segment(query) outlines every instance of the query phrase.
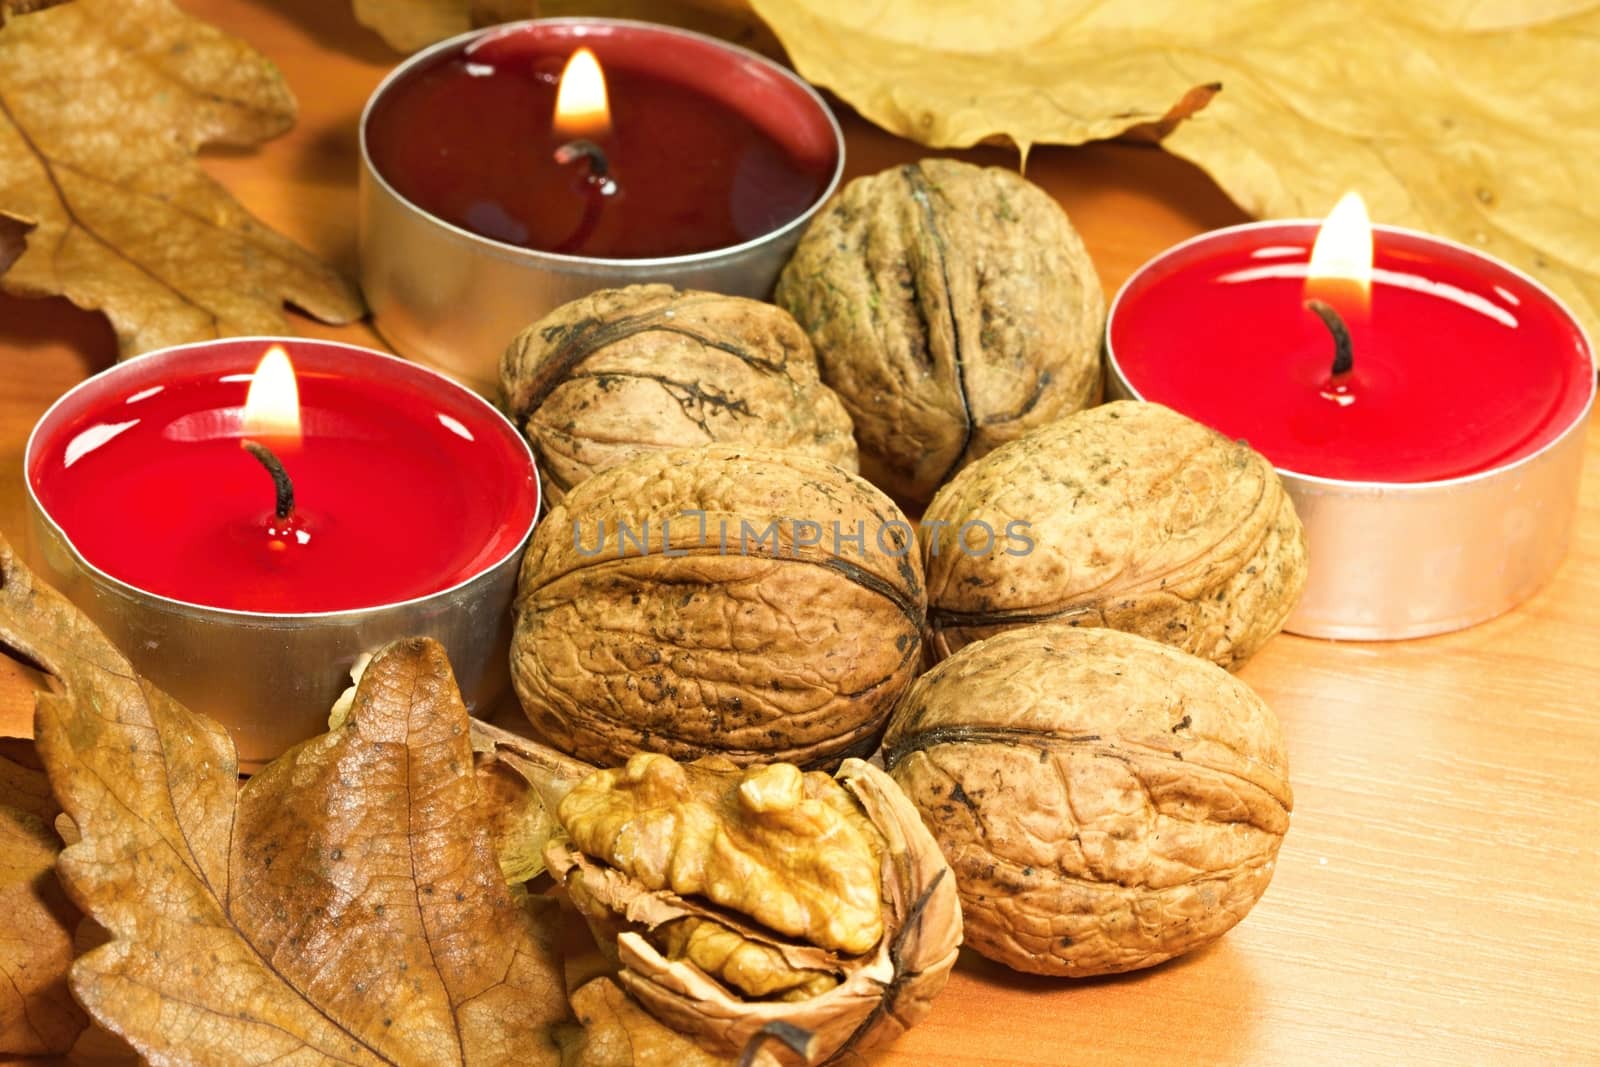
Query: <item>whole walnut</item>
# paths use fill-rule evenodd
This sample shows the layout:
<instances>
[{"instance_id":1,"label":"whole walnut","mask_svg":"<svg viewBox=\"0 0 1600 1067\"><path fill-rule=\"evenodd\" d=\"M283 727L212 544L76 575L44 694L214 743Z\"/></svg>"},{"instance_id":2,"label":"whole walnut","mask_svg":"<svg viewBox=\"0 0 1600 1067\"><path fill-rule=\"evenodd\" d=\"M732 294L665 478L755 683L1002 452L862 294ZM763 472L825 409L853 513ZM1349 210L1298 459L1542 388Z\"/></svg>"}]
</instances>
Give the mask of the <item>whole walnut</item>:
<instances>
[{"instance_id":1,"label":"whole walnut","mask_svg":"<svg viewBox=\"0 0 1600 1067\"><path fill-rule=\"evenodd\" d=\"M929 591L930 644L936 657L1008 627L1049 620L1115 628L1159 640L1232 669L1240 665L1278 631L1298 600L1306 580L1306 538L1291 501L1269 461L1251 449L1160 405L1120 400L1065 418L996 451L962 472L938 493L922 517L922 550Z\"/></svg>"},{"instance_id":2,"label":"whole walnut","mask_svg":"<svg viewBox=\"0 0 1600 1067\"><path fill-rule=\"evenodd\" d=\"M836 777L782 763L742 768L719 756L681 765L660 754L638 754L617 770L598 771L578 783L556 807L562 831L544 848L548 868L588 921L601 947L616 954L619 984L657 1019L716 1053L735 1056L772 1032L805 1063L820 1063L896 1036L923 1016L954 965L962 931L952 873L914 807L887 775L861 760L846 760Z\"/></svg>"},{"instance_id":3,"label":"whole walnut","mask_svg":"<svg viewBox=\"0 0 1600 1067\"><path fill-rule=\"evenodd\" d=\"M1021 971L1083 977L1150 966L1208 943L1235 925L1264 893L1293 807L1285 749L1276 717L1243 682L1214 665L1162 644L1119 631L1041 624L1015 629L966 647L917 680L896 712L885 738L884 763L921 812L956 874L968 943L984 955Z\"/></svg>"},{"instance_id":4,"label":"whole walnut","mask_svg":"<svg viewBox=\"0 0 1600 1067\"><path fill-rule=\"evenodd\" d=\"M513 422L525 432L540 467L546 499L554 504L586 477L649 452L718 442L757 445L801 452L856 470L857 454L850 420L837 396L820 382L812 346L792 318L779 308L742 297L691 291L655 284L599 291L562 306L521 332L501 359L502 400Z\"/></svg>"},{"instance_id":5,"label":"whole walnut","mask_svg":"<svg viewBox=\"0 0 1600 1067\"><path fill-rule=\"evenodd\" d=\"M582 482L539 524L520 570L511 658L513 685L537 736L558 749L600 766L618 765L639 750L655 751L686 759L718 753L742 762L782 760L817 766L872 752L894 702L920 666L925 591L911 527L892 501L864 480L832 464L793 453L718 445L647 455Z\"/></svg>"},{"instance_id":6,"label":"whole walnut","mask_svg":"<svg viewBox=\"0 0 1600 1067\"><path fill-rule=\"evenodd\" d=\"M1103 291L1083 243L1054 198L1012 171L930 158L855 180L809 225L778 283L775 299L803 325L816 348L824 381L839 393L854 422L864 475L897 497L922 503L959 468L1031 429L1097 401L1101 386L1100 339L1105 316Z\"/></svg>"}]
</instances>

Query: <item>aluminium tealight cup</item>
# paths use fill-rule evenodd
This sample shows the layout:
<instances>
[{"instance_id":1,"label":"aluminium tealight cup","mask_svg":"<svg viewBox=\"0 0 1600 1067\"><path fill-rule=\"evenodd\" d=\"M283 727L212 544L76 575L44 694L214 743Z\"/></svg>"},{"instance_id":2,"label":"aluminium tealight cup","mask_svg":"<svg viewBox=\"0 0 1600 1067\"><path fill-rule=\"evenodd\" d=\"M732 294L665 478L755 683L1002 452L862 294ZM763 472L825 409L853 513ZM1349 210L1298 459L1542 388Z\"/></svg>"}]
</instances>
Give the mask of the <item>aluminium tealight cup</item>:
<instances>
[{"instance_id":1,"label":"aluminium tealight cup","mask_svg":"<svg viewBox=\"0 0 1600 1067\"><path fill-rule=\"evenodd\" d=\"M843 176L845 149L842 129L821 96L794 73L755 52L688 30L623 19L558 18L517 22L460 35L418 52L394 69L371 95L360 122L359 239L361 284L379 333L401 355L445 371L487 396L497 393L501 353L522 329L559 306L600 289L652 282L766 300L808 222L833 194ZM816 200L801 214L767 233L736 245L690 254L656 258L616 259L546 252L497 242L442 220L403 197L376 168L367 145L367 126L375 105L391 87L440 56L485 35L523 33L534 27L643 33L660 37L663 47L682 45L713 50L735 69L757 71L762 77L780 79L800 99L808 101L831 134L836 149L834 170Z\"/></svg>"},{"instance_id":2,"label":"aluminium tealight cup","mask_svg":"<svg viewBox=\"0 0 1600 1067\"><path fill-rule=\"evenodd\" d=\"M424 596L352 610L283 614L209 607L152 593L112 576L84 559L38 498L29 475L27 481L32 538L29 555L37 572L83 611L146 678L190 709L220 721L233 737L242 771L254 772L293 745L325 731L332 704L351 683L351 671L359 658L396 639L431 636L444 646L468 710L489 710L509 689L510 610L519 563L536 520L532 516L513 549L456 585ZM31 472L41 444L79 411L96 406L107 396L161 381L168 367L190 350L215 346L217 341L161 349L117 365L79 384L58 399L34 427L25 450L24 470ZM432 389L449 390L482 407L483 418L526 454L537 500L538 473L524 439L498 411L440 373L388 355L350 345L297 338L228 338L224 343L280 343L350 351L393 365L388 371L415 377Z\"/></svg>"},{"instance_id":3,"label":"aluminium tealight cup","mask_svg":"<svg viewBox=\"0 0 1600 1067\"><path fill-rule=\"evenodd\" d=\"M1518 276L1564 314L1583 339L1591 364L1588 397L1581 410L1548 444L1524 458L1463 477L1415 483L1340 480L1277 468L1307 534L1308 585L1284 629L1304 636L1351 640L1389 640L1415 638L1463 629L1502 614L1524 601L1548 581L1565 556L1576 512L1587 423L1595 401L1594 348L1581 326L1554 294L1521 271L1465 245L1399 227L1379 226L1374 231L1403 234L1438 243ZM1110 339L1110 328L1127 293L1163 260L1197 243L1256 230L1301 226L1315 230L1323 220L1270 220L1212 231L1175 246L1144 265L1124 283L1111 305L1104 348L1108 399L1144 399L1123 373Z\"/></svg>"}]
</instances>

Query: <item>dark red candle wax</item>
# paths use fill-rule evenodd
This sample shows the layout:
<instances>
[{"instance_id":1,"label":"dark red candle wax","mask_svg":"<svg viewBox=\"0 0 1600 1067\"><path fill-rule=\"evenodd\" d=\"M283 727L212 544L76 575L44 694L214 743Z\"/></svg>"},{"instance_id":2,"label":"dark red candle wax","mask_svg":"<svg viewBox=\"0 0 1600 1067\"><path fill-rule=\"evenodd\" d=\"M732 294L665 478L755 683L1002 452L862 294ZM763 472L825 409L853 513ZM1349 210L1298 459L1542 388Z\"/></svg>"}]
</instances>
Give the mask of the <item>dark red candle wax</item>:
<instances>
[{"instance_id":1,"label":"dark red candle wax","mask_svg":"<svg viewBox=\"0 0 1600 1067\"><path fill-rule=\"evenodd\" d=\"M1494 261L1425 236L1377 227L1370 313L1349 323L1355 368L1331 390L1333 345L1326 325L1305 308L1305 278L1315 225L1284 223L1221 231L1180 247L1141 272L1118 298L1108 330L1109 342L1121 372L1142 397L1174 408L1258 449L1282 470L1343 480L1416 483L1470 475L1529 456L1557 438L1582 412L1592 391L1593 364L1583 336L1569 315L1538 286Z\"/></svg>"},{"instance_id":2,"label":"dark red candle wax","mask_svg":"<svg viewBox=\"0 0 1600 1067\"><path fill-rule=\"evenodd\" d=\"M837 164L831 127L812 98L756 65L709 42L615 25L577 36L569 24L492 31L466 48L447 52L386 88L368 115L363 137L373 165L399 194L438 219L503 243L598 258L633 259L678 256L738 245L777 229L812 207L829 183ZM606 152L617 191L605 199L596 224L574 247L570 238L582 231L588 196L584 164L560 166L552 155L570 139L552 126L561 67L579 45L595 51L606 75L611 114L610 132L590 137Z\"/></svg>"},{"instance_id":3,"label":"dark red candle wax","mask_svg":"<svg viewBox=\"0 0 1600 1067\"><path fill-rule=\"evenodd\" d=\"M89 564L134 587L188 603L237 610L292 614L362 609L411 599L458 585L515 550L531 521L535 492L531 462L503 424L463 391L404 364L368 353L352 359L344 348L324 357L290 344L299 379L303 435L300 445L274 441L274 449L294 482L295 512L288 521L276 519L273 480L242 446L241 416L251 371L264 345L225 341L222 357L197 353L193 364L158 376L123 374L127 382L46 418L28 475L43 508Z\"/></svg>"}]
</instances>

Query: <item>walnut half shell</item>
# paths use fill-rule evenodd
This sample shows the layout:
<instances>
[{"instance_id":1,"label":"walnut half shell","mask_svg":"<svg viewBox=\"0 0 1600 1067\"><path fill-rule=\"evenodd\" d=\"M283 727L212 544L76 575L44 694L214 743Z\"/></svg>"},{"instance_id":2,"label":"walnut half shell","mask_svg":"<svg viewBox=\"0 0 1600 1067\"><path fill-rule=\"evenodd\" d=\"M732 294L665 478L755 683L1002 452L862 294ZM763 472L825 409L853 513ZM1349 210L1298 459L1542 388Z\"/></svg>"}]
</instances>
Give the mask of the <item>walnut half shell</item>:
<instances>
[{"instance_id":1,"label":"walnut half shell","mask_svg":"<svg viewBox=\"0 0 1600 1067\"><path fill-rule=\"evenodd\" d=\"M1276 717L1244 683L1214 665L1162 644L1117 631L1044 624L1019 628L964 648L918 680L897 709L885 738L884 761L921 813L956 872L969 944L985 955L1021 971L1082 977L1146 967L1206 944L1241 920L1267 888L1292 805L1285 748Z\"/></svg>"},{"instance_id":2,"label":"walnut half shell","mask_svg":"<svg viewBox=\"0 0 1600 1067\"><path fill-rule=\"evenodd\" d=\"M592 925L602 945L615 945L621 986L656 1018L720 1055L736 1055L775 1030L804 1063L814 1064L891 1039L918 1021L945 983L961 942L961 919L952 873L914 807L887 775L861 760L847 759L835 777L781 763L742 768L718 756L683 765L658 754L638 754L622 769L595 772L561 800L558 817L567 834L546 845L548 867Z\"/></svg>"}]
</instances>

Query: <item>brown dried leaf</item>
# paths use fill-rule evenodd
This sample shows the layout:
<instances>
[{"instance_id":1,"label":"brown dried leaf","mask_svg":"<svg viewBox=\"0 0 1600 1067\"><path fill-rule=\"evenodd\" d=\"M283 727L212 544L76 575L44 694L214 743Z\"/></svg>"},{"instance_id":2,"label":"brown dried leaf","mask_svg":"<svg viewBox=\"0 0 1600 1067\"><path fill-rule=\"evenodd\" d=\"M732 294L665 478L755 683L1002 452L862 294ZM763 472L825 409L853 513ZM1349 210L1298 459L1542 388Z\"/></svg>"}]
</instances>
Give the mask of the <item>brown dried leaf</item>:
<instances>
[{"instance_id":1,"label":"brown dried leaf","mask_svg":"<svg viewBox=\"0 0 1600 1067\"><path fill-rule=\"evenodd\" d=\"M40 770L19 764L0 755L0 804L37 819L47 826L53 823L60 811L51 792L46 775Z\"/></svg>"},{"instance_id":2,"label":"brown dried leaf","mask_svg":"<svg viewBox=\"0 0 1600 1067\"><path fill-rule=\"evenodd\" d=\"M0 914L6 918L0 926L0 1058L65 1052L89 1022L68 991L67 972L73 958L73 932L80 918L56 879L54 868L62 843L48 827L54 809L45 775L0 758L0 850Z\"/></svg>"},{"instance_id":3,"label":"brown dried leaf","mask_svg":"<svg viewBox=\"0 0 1600 1067\"><path fill-rule=\"evenodd\" d=\"M241 1056L350 1063L557 1063L555 1032L566 1016L561 974L546 936L512 898L499 873L488 829L479 817L467 717L441 646L424 638L398 642L380 651L365 671L346 725L294 748L239 790L235 751L223 727L183 708L144 680L69 603L32 576L0 541L0 639L56 674L63 691L40 696L35 730L52 785L83 837L60 857L59 872L74 900L112 933L112 942L81 957L71 971L72 990L97 1020L161 1062L236 1062Z\"/></svg>"},{"instance_id":4,"label":"brown dried leaf","mask_svg":"<svg viewBox=\"0 0 1600 1067\"><path fill-rule=\"evenodd\" d=\"M1183 0L1108 5L1019 0L999 19L990 0L752 0L806 78L827 87L885 129L933 146L956 147L1002 137L1026 149L1034 143L1074 144L1126 134L1160 137L1164 148L1199 165L1244 209L1261 217L1321 216L1347 188L1362 191L1376 220L1440 233L1505 258L1556 290L1593 329L1600 324L1600 229L1590 177L1600 165L1600 127L1582 79L1600 64L1600 4L1592 0L1429 0L1417 5L1364 0L1343 4L1256 0L1196 5Z\"/></svg>"},{"instance_id":5,"label":"brown dried leaf","mask_svg":"<svg viewBox=\"0 0 1600 1067\"><path fill-rule=\"evenodd\" d=\"M65 295L80 307L103 311L111 321L124 356L175 343L239 334L286 333L285 300L328 322L350 322L364 312L358 291L335 271L254 218L196 165L193 155L203 144L252 145L287 130L297 107L277 68L248 45L180 12L170 0L78 0L10 23L0 33L0 211L34 225L25 250L0 281L6 291L26 296Z\"/></svg>"},{"instance_id":6,"label":"brown dried leaf","mask_svg":"<svg viewBox=\"0 0 1600 1067\"><path fill-rule=\"evenodd\" d=\"M578 15L635 19L675 25L722 38L768 54L778 51L775 38L754 16L746 0L353 0L355 17L399 51L409 52L474 28L526 18Z\"/></svg>"}]
</instances>

